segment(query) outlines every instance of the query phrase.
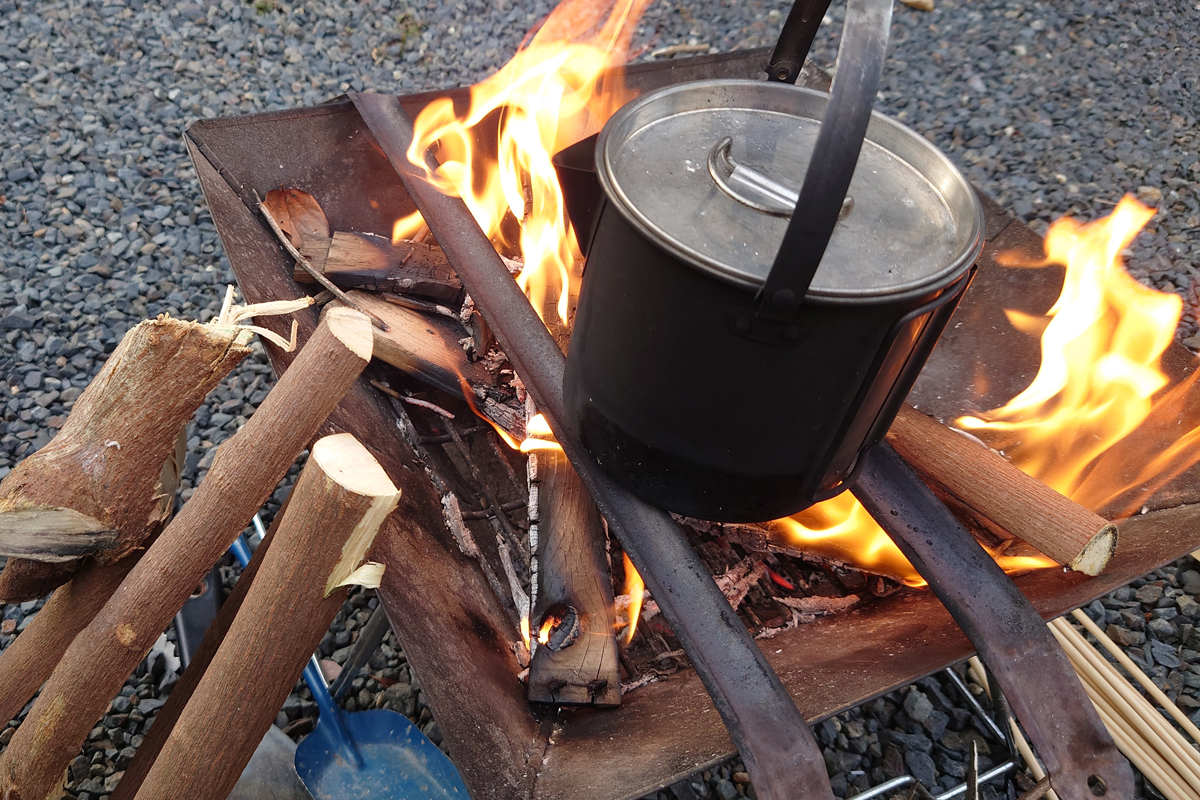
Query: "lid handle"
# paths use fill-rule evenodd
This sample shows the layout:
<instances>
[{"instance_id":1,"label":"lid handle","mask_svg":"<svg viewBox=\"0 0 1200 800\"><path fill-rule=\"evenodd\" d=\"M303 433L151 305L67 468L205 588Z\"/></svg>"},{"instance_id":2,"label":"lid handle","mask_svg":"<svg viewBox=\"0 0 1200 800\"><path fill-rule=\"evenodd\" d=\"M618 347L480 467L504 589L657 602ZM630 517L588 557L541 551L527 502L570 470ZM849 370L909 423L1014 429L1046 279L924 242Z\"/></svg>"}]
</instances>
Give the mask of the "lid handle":
<instances>
[{"instance_id":1,"label":"lid handle","mask_svg":"<svg viewBox=\"0 0 1200 800\"><path fill-rule=\"evenodd\" d=\"M892 0L848 0L842 38L837 60L837 69L815 147L789 224L771 270L759 294L759 313L772 317L791 317L799 307L816 272L838 220L855 168L869 121L874 98L882 72L892 12Z\"/></svg>"},{"instance_id":2,"label":"lid handle","mask_svg":"<svg viewBox=\"0 0 1200 800\"><path fill-rule=\"evenodd\" d=\"M732 137L723 137L710 150L708 160L709 172L717 186L731 198L747 206L775 216L789 218L793 215L799 196L794 189L776 181L753 167L738 162L732 156ZM844 199L838 217L839 221L843 220L853 211L854 201L848 194Z\"/></svg>"}]
</instances>

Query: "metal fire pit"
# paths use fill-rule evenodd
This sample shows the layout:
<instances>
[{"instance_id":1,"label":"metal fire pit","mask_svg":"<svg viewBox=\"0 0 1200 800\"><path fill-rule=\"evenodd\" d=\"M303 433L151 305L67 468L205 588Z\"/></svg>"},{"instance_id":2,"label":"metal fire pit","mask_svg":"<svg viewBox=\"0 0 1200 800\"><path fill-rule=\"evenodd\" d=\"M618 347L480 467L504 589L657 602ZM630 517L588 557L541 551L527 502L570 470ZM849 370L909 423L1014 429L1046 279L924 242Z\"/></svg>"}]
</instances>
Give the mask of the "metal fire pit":
<instances>
[{"instance_id":1,"label":"metal fire pit","mask_svg":"<svg viewBox=\"0 0 1200 800\"><path fill-rule=\"evenodd\" d=\"M387 407L364 384L334 415L332 426L353 431L374 450L390 473L405 475L405 502L396 518L381 533L373 556L390 564L380 594L409 660L417 671L454 758L476 798L590 800L634 799L734 755L734 747L697 675L688 671L630 693L618 710L537 713L527 704L508 643L513 635L476 564L462 557L442 522L436 496L388 419ZM415 208L350 101L335 101L316 108L196 123L187 133L187 143L228 256L249 303L303 295L291 278L292 264L253 212L254 195L285 185L316 194L335 229L390 233L393 220ZM838 617L826 618L776 636L765 651L804 716L813 723L970 656L971 645L936 598L929 592L907 591ZM967 410L997 406L1030 383L1039 363L1038 344L1008 327L1003 308L1045 313L1059 293L1061 270L1005 270L996 263L996 253L1015 250L1034 258L1041 255L1041 239L984 197L988 239L976 279L909 399L914 405L943 419ZM1045 569L1016 579L1017 585L1047 619L1085 603L1200 545L1200 471L1192 470L1157 493L1147 513L1123 522L1117 555L1100 578ZM624 74L630 89L644 91L674 82L713 77L755 78L767 53L756 51L631 67ZM436 97L466 103L466 89L401 97L410 117ZM1177 377L1191 370L1190 356L1178 346L1168 354L1168 368ZM277 373L291 358L267 345ZM799 82L823 89L821 76L805 73ZM302 320L302 335L315 321L312 315Z\"/></svg>"}]
</instances>

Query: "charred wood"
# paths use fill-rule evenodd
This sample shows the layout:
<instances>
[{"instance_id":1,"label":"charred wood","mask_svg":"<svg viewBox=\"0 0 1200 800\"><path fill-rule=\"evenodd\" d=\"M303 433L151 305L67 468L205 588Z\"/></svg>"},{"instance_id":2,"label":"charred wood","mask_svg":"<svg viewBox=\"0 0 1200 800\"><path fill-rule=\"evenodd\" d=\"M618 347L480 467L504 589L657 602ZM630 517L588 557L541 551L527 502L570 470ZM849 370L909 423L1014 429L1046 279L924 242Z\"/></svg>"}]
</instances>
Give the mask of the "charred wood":
<instances>
[{"instance_id":1,"label":"charred wood","mask_svg":"<svg viewBox=\"0 0 1200 800\"><path fill-rule=\"evenodd\" d=\"M462 286L440 247L412 241L392 242L380 236L338 231L329 238L307 238L297 247L314 268L340 288L411 294L454 305L462 299ZM315 280L298 264L293 276L298 283L311 283Z\"/></svg>"}]
</instances>

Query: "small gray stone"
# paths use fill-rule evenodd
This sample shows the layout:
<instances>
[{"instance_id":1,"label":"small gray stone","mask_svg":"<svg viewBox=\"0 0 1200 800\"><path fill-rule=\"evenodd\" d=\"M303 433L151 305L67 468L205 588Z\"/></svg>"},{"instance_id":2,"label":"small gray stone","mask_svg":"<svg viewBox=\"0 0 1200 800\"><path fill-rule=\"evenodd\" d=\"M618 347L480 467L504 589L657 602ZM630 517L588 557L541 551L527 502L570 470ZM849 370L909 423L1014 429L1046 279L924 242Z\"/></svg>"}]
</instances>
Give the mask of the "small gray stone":
<instances>
[{"instance_id":1,"label":"small gray stone","mask_svg":"<svg viewBox=\"0 0 1200 800\"><path fill-rule=\"evenodd\" d=\"M1182 588L1187 594L1192 595L1200 594L1200 572L1193 570L1187 570L1179 574L1179 578Z\"/></svg>"},{"instance_id":2,"label":"small gray stone","mask_svg":"<svg viewBox=\"0 0 1200 800\"><path fill-rule=\"evenodd\" d=\"M1159 617L1150 621L1147 625L1148 631L1159 638L1166 638L1174 636L1176 632L1175 628L1170 621Z\"/></svg>"},{"instance_id":3,"label":"small gray stone","mask_svg":"<svg viewBox=\"0 0 1200 800\"><path fill-rule=\"evenodd\" d=\"M926 720L933 711L933 706L931 702L925 694L913 686L905 697L904 708L910 718L917 722L922 722Z\"/></svg>"},{"instance_id":4,"label":"small gray stone","mask_svg":"<svg viewBox=\"0 0 1200 800\"><path fill-rule=\"evenodd\" d=\"M933 759L928 753L914 750L905 753L904 760L911 774L926 787L932 787L936 785L936 769Z\"/></svg>"},{"instance_id":5,"label":"small gray stone","mask_svg":"<svg viewBox=\"0 0 1200 800\"><path fill-rule=\"evenodd\" d=\"M715 787L717 796L722 800L734 800L738 795L737 789L732 782L722 778L717 781Z\"/></svg>"}]
</instances>

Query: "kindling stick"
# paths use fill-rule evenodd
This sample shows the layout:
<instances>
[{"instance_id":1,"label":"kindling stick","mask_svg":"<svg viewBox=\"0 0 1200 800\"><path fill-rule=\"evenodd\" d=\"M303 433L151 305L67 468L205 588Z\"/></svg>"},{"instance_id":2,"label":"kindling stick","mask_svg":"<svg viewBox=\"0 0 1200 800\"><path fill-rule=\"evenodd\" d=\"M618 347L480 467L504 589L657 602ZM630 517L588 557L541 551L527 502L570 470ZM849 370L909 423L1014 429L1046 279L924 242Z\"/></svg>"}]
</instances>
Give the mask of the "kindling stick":
<instances>
[{"instance_id":1,"label":"kindling stick","mask_svg":"<svg viewBox=\"0 0 1200 800\"><path fill-rule=\"evenodd\" d=\"M1117 526L1086 509L1021 471L997 454L975 443L908 406L902 406L886 438L896 450L928 483L942 490L981 516L1035 547L1049 557L1087 575L1097 575L1104 569L1117 545Z\"/></svg>"},{"instance_id":2,"label":"kindling stick","mask_svg":"<svg viewBox=\"0 0 1200 800\"><path fill-rule=\"evenodd\" d=\"M605 474L566 427L562 391L564 356L461 199L443 195L425 179L424 170L410 162L405 154L414 140L411 122L394 96L354 94L351 98L487 321L604 517L644 579L688 653L745 762L759 796L765 800L833 797L828 778L815 738L780 681L669 514L634 497Z\"/></svg>"}]
</instances>

